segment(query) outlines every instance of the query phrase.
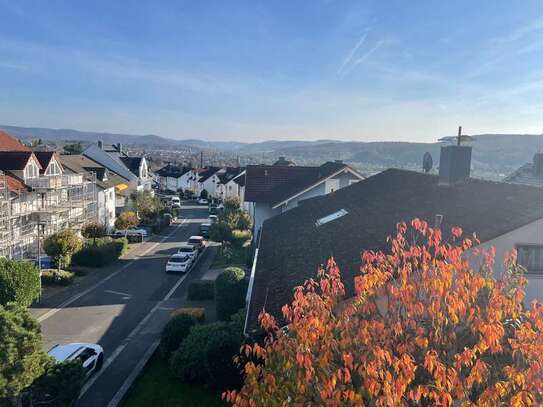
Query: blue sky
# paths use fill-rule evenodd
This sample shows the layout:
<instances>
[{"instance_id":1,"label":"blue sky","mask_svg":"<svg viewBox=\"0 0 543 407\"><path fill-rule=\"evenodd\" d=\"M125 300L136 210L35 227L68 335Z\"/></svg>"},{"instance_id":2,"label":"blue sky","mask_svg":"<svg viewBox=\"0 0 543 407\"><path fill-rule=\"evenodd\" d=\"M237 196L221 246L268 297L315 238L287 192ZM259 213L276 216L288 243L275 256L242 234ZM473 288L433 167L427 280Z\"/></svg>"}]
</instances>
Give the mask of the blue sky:
<instances>
[{"instance_id":1,"label":"blue sky","mask_svg":"<svg viewBox=\"0 0 543 407\"><path fill-rule=\"evenodd\" d=\"M543 133L543 4L542 0L418 1L393 0L381 1L316 0L274 1L49 1L0 0L0 123L5 124L141 134L153 133L169 137L251 141L270 139L313 139L433 141L440 137L453 134L460 123L468 133Z\"/></svg>"}]
</instances>

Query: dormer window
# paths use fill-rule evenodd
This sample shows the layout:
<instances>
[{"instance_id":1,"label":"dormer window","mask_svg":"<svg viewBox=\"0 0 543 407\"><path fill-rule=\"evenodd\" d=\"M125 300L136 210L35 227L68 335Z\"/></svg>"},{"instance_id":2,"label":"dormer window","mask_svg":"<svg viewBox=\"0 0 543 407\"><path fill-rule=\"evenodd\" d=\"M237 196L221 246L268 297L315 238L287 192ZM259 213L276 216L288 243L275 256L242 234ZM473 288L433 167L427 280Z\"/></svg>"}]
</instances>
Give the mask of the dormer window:
<instances>
[{"instance_id":1,"label":"dormer window","mask_svg":"<svg viewBox=\"0 0 543 407\"><path fill-rule=\"evenodd\" d=\"M40 177L39 176L39 168L34 161L29 161L26 167L25 166L24 175L25 179L34 178Z\"/></svg>"},{"instance_id":2,"label":"dormer window","mask_svg":"<svg viewBox=\"0 0 543 407\"><path fill-rule=\"evenodd\" d=\"M46 170L45 175L51 176L55 175L59 175L61 174L61 170L60 167L57 162L53 160L50 163Z\"/></svg>"}]
</instances>

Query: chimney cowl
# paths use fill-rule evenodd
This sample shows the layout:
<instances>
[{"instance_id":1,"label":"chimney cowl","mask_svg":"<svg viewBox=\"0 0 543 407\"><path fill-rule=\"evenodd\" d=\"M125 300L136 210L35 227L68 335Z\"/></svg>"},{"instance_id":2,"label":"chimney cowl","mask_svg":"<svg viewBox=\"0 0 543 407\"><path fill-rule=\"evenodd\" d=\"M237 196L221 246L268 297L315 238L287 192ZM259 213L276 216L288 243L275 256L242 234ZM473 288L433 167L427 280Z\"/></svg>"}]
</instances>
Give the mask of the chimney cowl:
<instances>
[{"instance_id":1,"label":"chimney cowl","mask_svg":"<svg viewBox=\"0 0 543 407\"><path fill-rule=\"evenodd\" d=\"M439 167L439 185L454 185L465 181L470 178L471 157L472 150L472 146L454 145L450 145L441 147Z\"/></svg>"}]
</instances>

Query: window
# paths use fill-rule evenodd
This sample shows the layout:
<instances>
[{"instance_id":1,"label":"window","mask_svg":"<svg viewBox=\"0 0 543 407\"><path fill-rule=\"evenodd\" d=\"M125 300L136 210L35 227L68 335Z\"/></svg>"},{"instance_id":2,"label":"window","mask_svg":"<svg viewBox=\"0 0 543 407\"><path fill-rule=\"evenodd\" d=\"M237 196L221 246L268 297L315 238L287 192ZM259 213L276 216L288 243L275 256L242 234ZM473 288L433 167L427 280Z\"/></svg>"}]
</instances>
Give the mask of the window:
<instances>
[{"instance_id":1,"label":"window","mask_svg":"<svg viewBox=\"0 0 543 407\"><path fill-rule=\"evenodd\" d=\"M338 211L326 216L319 219L314 224L318 227L332 221L344 216L349 213L344 209L342 209Z\"/></svg>"},{"instance_id":2,"label":"window","mask_svg":"<svg viewBox=\"0 0 543 407\"><path fill-rule=\"evenodd\" d=\"M33 161L29 161L29 162L24 171L25 175L24 174L25 178L35 178L39 176L39 169L37 165Z\"/></svg>"},{"instance_id":3,"label":"window","mask_svg":"<svg viewBox=\"0 0 543 407\"><path fill-rule=\"evenodd\" d=\"M338 190L339 188L339 179L330 179L325 181L325 193L327 194Z\"/></svg>"},{"instance_id":4,"label":"window","mask_svg":"<svg viewBox=\"0 0 543 407\"><path fill-rule=\"evenodd\" d=\"M522 245L517 245L517 253L518 255L517 259L519 264L526 268L528 273L539 274L543 274L543 245L535 245L526 244Z\"/></svg>"},{"instance_id":5,"label":"window","mask_svg":"<svg viewBox=\"0 0 543 407\"><path fill-rule=\"evenodd\" d=\"M57 161L52 160L46 170L45 175L60 175L61 173L61 171L59 165L55 162Z\"/></svg>"}]
</instances>

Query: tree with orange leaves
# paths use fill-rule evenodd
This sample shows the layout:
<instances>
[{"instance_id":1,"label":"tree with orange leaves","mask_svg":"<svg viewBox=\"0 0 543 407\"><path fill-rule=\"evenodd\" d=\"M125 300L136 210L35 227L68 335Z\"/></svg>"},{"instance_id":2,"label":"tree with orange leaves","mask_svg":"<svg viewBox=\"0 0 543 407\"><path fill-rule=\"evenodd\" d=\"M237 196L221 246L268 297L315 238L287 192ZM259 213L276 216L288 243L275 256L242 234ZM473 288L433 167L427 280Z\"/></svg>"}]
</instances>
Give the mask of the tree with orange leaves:
<instances>
[{"instance_id":1,"label":"tree with orange leaves","mask_svg":"<svg viewBox=\"0 0 543 407\"><path fill-rule=\"evenodd\" d=\"M443 241L440 229L429 228L426 222L416 219L409 225L398 223L396 236L390 239L391 253L365 251L362 256L361 274L355 277L355 296L347 299L338 268L332 259L325 270L321 270L318 281L311 280L296 288L292 304L282 307L288 330L280 329L275 319L264 311L260 317L261 325L268 334L264 344L245 345L238 360L249 358L244 365L245 381L240 391L228 391L222 396L236 406L314 405L401 406L490 406L503 405L526 406L543 405L543 304L534 301L528 309L523 306L525 279L513 253L506 259L507 271L497 279L493 276L493 250L484 251L473 246L478 241L463 237L461 228L452 228L451 240Z\"/></svg>"}]
</instances>

